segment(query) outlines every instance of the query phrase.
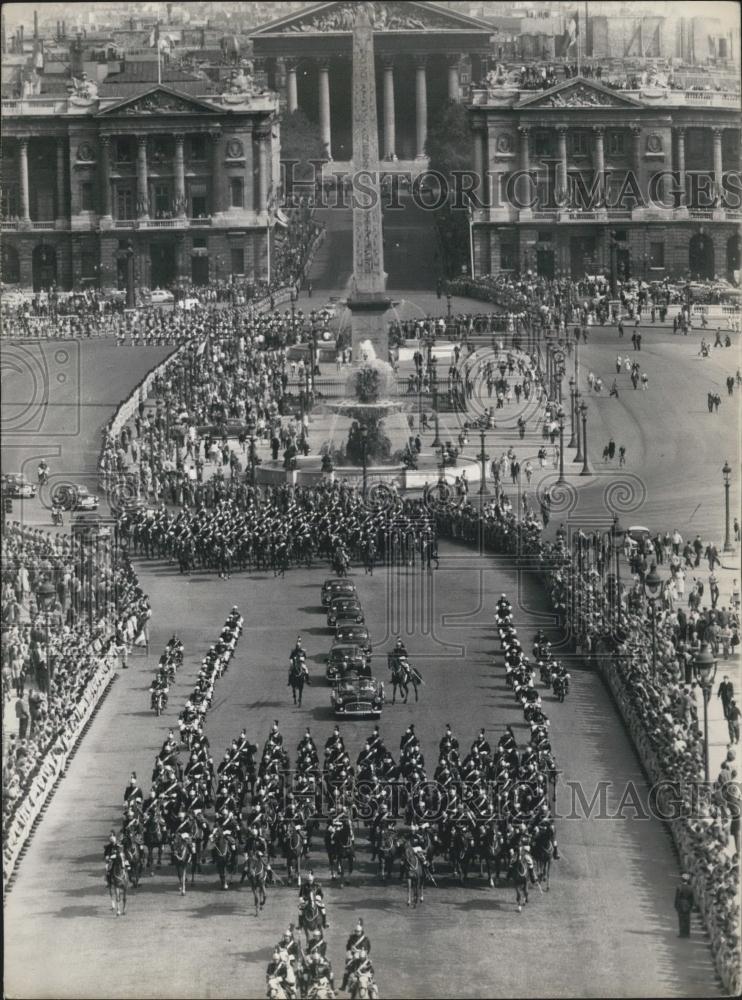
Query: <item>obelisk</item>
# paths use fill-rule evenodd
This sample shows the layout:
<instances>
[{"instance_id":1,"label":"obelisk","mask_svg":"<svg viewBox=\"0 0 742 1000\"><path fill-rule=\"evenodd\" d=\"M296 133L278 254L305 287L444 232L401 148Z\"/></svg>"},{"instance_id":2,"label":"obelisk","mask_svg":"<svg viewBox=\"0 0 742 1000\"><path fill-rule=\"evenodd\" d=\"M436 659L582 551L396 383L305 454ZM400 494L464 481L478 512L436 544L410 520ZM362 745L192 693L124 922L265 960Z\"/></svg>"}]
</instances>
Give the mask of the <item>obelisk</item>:
<instances>
[{"instance_id":1,"label":"obelisk","mask_svg":"<svg viewBox=\"0 0 742 1000\"><path fill-rule=\"evenodd\" d=\"M391 304L385 292L386 280L383 263L382 217L380 182L373 30L366 3L361 2L356 7L353 32L352 78L353 210L353 268L352 289L348 304L351 311L353 362L358 365L363 359L363 342L370 342L376 357L387 363L389 350L388 326L384 316Z\"/></svg>"}]
</instances>

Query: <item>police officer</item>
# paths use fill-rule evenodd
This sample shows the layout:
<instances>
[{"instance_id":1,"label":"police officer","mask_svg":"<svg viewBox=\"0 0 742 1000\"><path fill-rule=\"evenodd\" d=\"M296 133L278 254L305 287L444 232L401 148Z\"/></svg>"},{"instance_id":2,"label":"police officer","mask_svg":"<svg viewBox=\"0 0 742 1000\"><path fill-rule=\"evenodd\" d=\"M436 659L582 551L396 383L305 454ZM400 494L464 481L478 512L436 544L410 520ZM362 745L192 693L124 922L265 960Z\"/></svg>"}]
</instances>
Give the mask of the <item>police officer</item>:
<instances>
[{"instance_id":1,"label":"police officer","mask_svg":"<svg viewBox=\"0 0 742 1000\"><path fill-rule=\"evenodd\" d=\"M690 884L690 875L684 872L681 876L681 884L676 890L674 906L678 916L679 926L679 931L678 936L682 938L686 938L690 937L691 929L691 912L695 903L693 890Z\"/></svg>"},{"instance_id":2,"label":"police officer","mask_svg":"<svg viewBox=\"0 0 742 1000\"><path fill-rule=\"evenodd\" d=\"M365 959L370 953L371 949L371 943L369 938L365 931L362 918L359 918L355 927L349 936L346 942L346 964L343 978L340 989L344 991L347 987L348 980L352 972L356 971L359 964L359 953L363 951Z\"/></svg>"}]
</instances>

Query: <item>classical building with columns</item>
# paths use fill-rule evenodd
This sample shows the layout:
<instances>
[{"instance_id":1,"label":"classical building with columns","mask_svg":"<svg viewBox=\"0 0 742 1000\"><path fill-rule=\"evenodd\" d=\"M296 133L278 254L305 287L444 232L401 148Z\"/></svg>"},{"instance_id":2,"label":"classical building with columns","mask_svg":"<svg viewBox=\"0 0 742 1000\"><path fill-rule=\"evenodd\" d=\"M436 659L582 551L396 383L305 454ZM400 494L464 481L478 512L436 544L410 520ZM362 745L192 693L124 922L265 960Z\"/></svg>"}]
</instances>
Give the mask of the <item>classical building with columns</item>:
<instances>
[{"instance_id":1,"label":"classical building with columns","mask_svg":"<svg viewBox=\"0 0 742 1000\"><path fill-rule=\"evenodd\" d=\"M184 278L199 284L236 275L255 280L266 277L269 264L268 246L275 217L271 206L280 181L278 102L275 94L229 94L199 98L158 83L124 99L75 97L2 100L2 282L40 289L56 284L58 288L125 286L127 252L133 247L136 285L153 288Z\"/></svg>"},{"instance_id":2,"label":"classical building with columns","mask_svg":"<svg viewBox=\"0 0 742 1000\"><path fill-rule=\"evenodd\" d=\"M391 2L370 3L376 63L376 86L380 124L379 147L385 169L394 169L393 162L425 168L425 144L429 119L445 101L466 99L473 73L477 79L484 75L487 55L491 50L492 28L486 22L434 4L422 2ZM318 122L325 153L339 167L352 159L351 88L351 35L355 3L321 3L258 28L251 35L254 57L264 63L268 78L281 94L284 106L290 113L300 107L311 120Z\"/></svg>"},{"instance_id":3,"label":"classical building with columns","mask_svg":"<svg viewBox=\"0 0 742 1000\"><path fill-rule=\"evenodd\" d=\"M529 268L545 275L603 273L656 279L672 276L726 277L739 268L742 209L739 200L740 138L740 93L672 90L649 86L642 91L612 90L593 80L575 78L544 91L474 90L469 108L473 139L473 167L484 180L478 191L482 205L472 216L473 271L478 275ZM515 182L516 172L529 172L532 179Z\"/></svg>"}]
</instances>

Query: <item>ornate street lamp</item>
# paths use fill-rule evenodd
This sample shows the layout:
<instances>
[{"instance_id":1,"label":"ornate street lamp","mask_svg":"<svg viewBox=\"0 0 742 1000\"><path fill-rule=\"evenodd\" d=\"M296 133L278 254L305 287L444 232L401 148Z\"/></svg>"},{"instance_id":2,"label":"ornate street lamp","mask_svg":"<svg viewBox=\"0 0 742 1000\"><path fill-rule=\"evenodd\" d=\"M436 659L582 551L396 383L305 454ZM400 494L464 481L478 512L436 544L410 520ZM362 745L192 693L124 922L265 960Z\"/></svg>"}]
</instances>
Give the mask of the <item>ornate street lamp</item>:
<instances>
[{"instance_id":1,"label":"ornate street lamp","mask_svg":"<svg viewBox=\"0 0 742 1000\"><path fill-rule=\"evenodd\" d=\"M485 431L480 429L480 437L481 449L478 457L481 463L481 476L479 492L480 497L490 494L487 484L486 463L489 457L485 450Z\"/></svg>"},{"instance_id":2,"label":"ornate street lamp","mask_svg":"<svg viewBox=\"0 0 742 1000\"><path fill-rule=\"evenodd\" d=\"M576 383L574 377L570 377L569 381L570 397L570 423L571 435L568 447L573 448L577 446L576 435L576 427L575 416L576 402L575 389Z\"/></svg>"},{"instance_id":3,"label":"ornate street lamp","mask_svg":"<svg viewBox=\"0 0 742 1000\"><path fill-rule=\"evenodd\" d=\"M709 745L708 722L708 705L712 691L716 672L717 662L707 643L703 643L699 652L695 656L693 662L693 670L695 678L702 690L704 705L704 766L705 782L709 783Z\"/></svg>"},{"instance_id":4,"label":"ornate street lamp","mask_svg":"<svg viewBox=\"0 0 742 1000\"><path fill-rule=\"evenodd\" d=\"M367 494L367 458L368 436L368 427L364 422L360 427L362 451L362 496L365 502Z\"/></svg>"},{"instance_id":5,"label":"ornate street lamp","mask_svg":"<svg viewBox=\"0 0 742 1000\"><path fill-rule=\"evenodd\" d=\"M583 455L582 454L583 467L579 475L584 476L592 474L589 464L588 458L587 437L587 416L588 408L584 401L579 408L582 421L582 436L581 440Z\"/></svg>"},{"instance_id":6,"label":"ornate street lamp","mask_svg":"<svg viewBox=\"0 0 742 1000\"><path fill-rule=\"evenodd\" d=\"M657 572L655 563L653 563L649 572L645 578L644 583L644 593L650 607L650 611L652 630L652 676L656 678L656 603L662 592L662 581Z\"/></svg>"},{"instance_id":7,"label":"ornate street lamp","mask_svg":"<svg viewBox=\"0 0 742 1000\"><path fill-rule=\"evenodd\" d=\"M730 498L731 468L726 460L722 470L725 494L725 530L723 552L730 552L734 551L730 538Z\"/></svg>"},{"instance_id":8,"label":"ornate street lamp","mask_svg":"<svg viewBox=\"0 0 742 1000\"><path fill-rule=\"evenodd\" d=\"M560 450L559 461L559 475L557 483L562 485L565 481L564 472L564 439L565 417L563 412L560 412L558 416Z\"/></svg>"}]
</instances>

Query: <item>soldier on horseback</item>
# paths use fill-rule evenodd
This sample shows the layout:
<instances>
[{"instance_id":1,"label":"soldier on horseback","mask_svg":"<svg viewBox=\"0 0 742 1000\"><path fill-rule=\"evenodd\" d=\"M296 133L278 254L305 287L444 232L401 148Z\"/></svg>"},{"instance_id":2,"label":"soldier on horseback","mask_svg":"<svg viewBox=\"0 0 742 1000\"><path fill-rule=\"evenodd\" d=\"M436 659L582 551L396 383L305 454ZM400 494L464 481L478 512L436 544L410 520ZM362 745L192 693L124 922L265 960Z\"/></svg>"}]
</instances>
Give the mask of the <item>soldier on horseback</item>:
<instances>
[{"instance_id":1,"label":"soldier on horseback","mask_svg":"<svg viewBox=\"0 0 742 1000\"><path fill-rule=\"evenodd\" d=\"M359 918L355 927L346 942L346 964L340 990L345 992L350 976L360 968L360 953L363 953L363 958L367 960L371 950L371 942L364 929L363 920Z\"/></svg>"},{"instance_id":2,"label":"soldier on horseback","mask_svg":"<svg viewBox=\"0 0 742 1000\"><path fill-rule=\"evenodd\" d=\"M325 930L329 927L326 916L326 909L323 897L323 891L319 882L315 880L314 874L310 871L306 879L302 883L299 889L300 902L299 906L301 914L305 907L315 905L320 912L322 920L322 925Z\"/></svg>"}]
</instances>

